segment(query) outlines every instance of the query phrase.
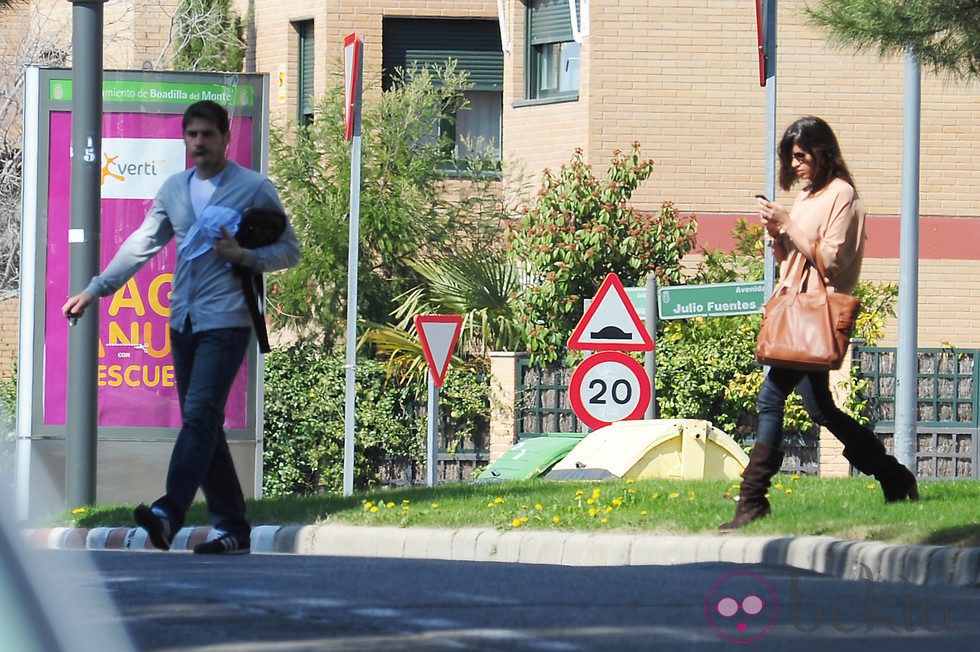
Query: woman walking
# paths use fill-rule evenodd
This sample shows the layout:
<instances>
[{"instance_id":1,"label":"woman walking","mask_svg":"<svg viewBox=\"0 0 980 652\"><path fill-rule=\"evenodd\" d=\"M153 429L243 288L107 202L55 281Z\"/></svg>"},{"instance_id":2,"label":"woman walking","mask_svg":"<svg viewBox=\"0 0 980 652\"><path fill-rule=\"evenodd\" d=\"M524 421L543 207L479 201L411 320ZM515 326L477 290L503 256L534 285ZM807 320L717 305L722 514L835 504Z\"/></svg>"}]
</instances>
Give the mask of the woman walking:
<instances>
[{"instance_id":1,"label":"woman walking","mask_svg":"<svg viewBox=\"0 0 980 652\"><path fill-rule=\"evenodd\" d=\"M780 205L760 197L757 202L762 223L773 240L773 251L780 268L780 279L785 282L801 273L808 279L803 291L820 291L815 276L822 267L827 285L840 292L851 293L858 282L865 244L865 211L832 129L824 120L810 115L797 120L786 129L778 147L780 188L788 191L798 182L803 185L789 213ZM771 479L779 470L783 459L781 447L785 400L796 388L812 421L827 429L844 444L843 454L853 467L879 480L886 501L918 500L916 477L887 452L872 431L860 424L836 406L830 390L829 372L770 367L758 396L758 435L745 470L734 518L719 527L723 531L734 530L771 513L766 493Z\"/></svg>"}]
</instances>

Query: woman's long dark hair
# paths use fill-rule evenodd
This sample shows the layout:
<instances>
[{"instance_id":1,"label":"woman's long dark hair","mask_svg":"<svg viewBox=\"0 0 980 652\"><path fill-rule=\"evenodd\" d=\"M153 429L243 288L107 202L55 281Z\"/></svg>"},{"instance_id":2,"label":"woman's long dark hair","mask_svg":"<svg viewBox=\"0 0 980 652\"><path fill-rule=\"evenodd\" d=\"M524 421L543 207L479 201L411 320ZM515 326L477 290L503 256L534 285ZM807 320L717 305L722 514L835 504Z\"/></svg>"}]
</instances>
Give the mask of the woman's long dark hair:
<instances>
[{"instance_id":1,"label":"woman's long dark hair","mask_svg":"<svg viewBox=\"0 0 980 652\"><path fill-rule=\"evenodd\" d=\"M814 173L805 189L813 193L818 192L836 178L841 178L856 188L848 168L843 158L837 138L828 123L816 116L804 116L795 121L786 129L778 147L778 154L780 163L779 174L780 187L784 190L788 190L797 182L797 175L792 165L794 144L812 156Z\"/></svg>"}]
</instances>

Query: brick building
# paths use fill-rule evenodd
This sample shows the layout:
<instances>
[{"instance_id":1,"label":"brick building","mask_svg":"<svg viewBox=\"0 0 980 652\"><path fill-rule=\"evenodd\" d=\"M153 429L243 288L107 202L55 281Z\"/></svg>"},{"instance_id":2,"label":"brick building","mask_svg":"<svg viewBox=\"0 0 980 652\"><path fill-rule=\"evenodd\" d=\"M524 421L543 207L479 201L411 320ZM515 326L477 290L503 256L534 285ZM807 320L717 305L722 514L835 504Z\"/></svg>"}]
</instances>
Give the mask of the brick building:
<instances>
[{"instance_id":1,"label":"brick building","mask_svg":"<svg viewBox=\"0 0 980 652\"><path fill-rule=\"evenodd\" d=\"M633 195L636 208L653 211L668 199L683 212L698 214L701 244L725 245L736 218L754 218L754 194L765 189L766 90L759 85L755 18L752 3L683 0L638 2L623 0L576 0L576 14L564 0L234 0L236 12L250 18L246 71L269 74L271 120L278 123L310 120L314 99L342 74L342 46L345 35L358 31L365 40L365 86L368 93L380 93L393 66L455 58L477 84L470 96L472 112L458 116L457 132L491 137L497 141L506 174L521 169L536 183L545 167L558 168L579 147L595 169L603 169L615 149L627 149L635 140L657 164L652 177ZM779 1L777 124L780 129L802 114L818 114L833 124L871 216L864 280L898 282L902 166L904 57L885 58L836 49L802 17L805 0ZM920 234L918 346L980 348L972 281L980 270L980 192L972 178L980 164L980 81L956 81L922 70ZM106 7L105 63L107 68L156 68L167 59L171 16L177 0L148 0ZM9 61L26 24L66 47L70 40L70 2L43 0L0 13L0 53ZM896 345L898 320L891 320L881 345ZM792 197L780 191L775 198L789 205Z\"/></svg>"}]
</instances>

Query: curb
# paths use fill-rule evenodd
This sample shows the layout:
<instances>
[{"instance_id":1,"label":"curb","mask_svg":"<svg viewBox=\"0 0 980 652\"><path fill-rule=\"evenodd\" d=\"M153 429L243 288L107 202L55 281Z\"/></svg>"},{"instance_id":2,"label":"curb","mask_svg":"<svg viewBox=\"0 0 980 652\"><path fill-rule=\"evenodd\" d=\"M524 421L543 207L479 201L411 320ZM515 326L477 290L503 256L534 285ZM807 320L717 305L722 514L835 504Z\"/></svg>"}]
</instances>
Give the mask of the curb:
<instances>
[{"instance_id":1,"label":"curb","mask_svg":"<svg viewBox=\"0 0 980 652\"><path fill-rule=\"evenodd\" d=\"M950 547L849 541L820 536L787 537L705 536L659 536L639 534L595 534L579 532L522 531L481 528L446 529L355 526L335 524L297 526L260 525L252 528L251 551L261 553L403 558L584 566L671 565L702 563L765 564L806 570L843 579L907 583L911 585L980 587L980 547ZM83 550L155 550L142 528L46 528L26 532L32 547L44 549ZM180 529L170 550L187 551L206 539L211 527L201 526Z\"/></svg>"}]
</instances>

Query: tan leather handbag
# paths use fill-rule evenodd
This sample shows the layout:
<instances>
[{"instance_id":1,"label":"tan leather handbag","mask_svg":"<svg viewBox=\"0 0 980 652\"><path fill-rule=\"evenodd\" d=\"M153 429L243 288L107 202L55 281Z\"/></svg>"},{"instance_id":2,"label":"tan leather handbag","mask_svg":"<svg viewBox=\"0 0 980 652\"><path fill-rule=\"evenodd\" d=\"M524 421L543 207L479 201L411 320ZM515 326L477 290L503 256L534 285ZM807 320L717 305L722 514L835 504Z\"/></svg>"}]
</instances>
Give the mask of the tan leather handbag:
<instances>
[{"instance_id":1,"label":"tan leather handbag","mask_svg":"<svg viewBox=\"0 0 980 652\"><path fill-rule=\"evenodd\" d=\"M757 339L756 358L762 364L778 367L805 370L831 370L840 368L849 345L860 303L856 297L839 292L827 286L814 245L812 257L817 266L801 264L792 278L779 285L765 306L763 319ZM817 274L819 290L814 292L804 292L805 280L812 273Z\"/></svg>"}]
</instances>

